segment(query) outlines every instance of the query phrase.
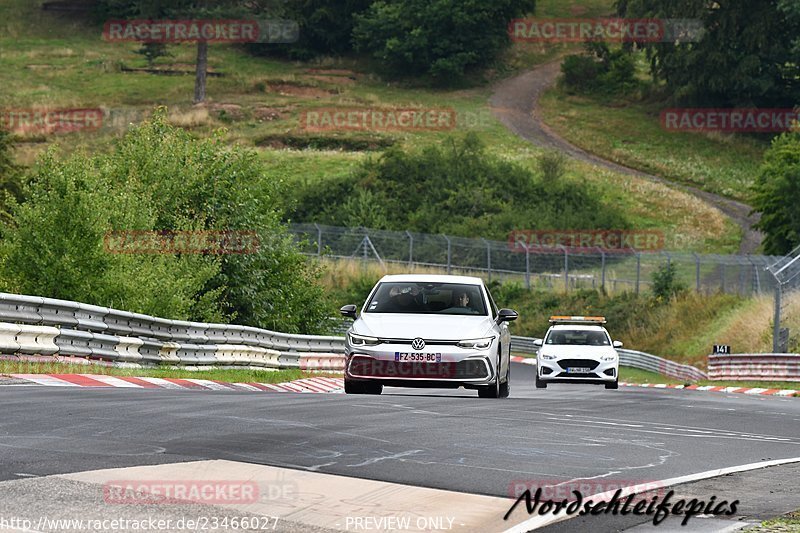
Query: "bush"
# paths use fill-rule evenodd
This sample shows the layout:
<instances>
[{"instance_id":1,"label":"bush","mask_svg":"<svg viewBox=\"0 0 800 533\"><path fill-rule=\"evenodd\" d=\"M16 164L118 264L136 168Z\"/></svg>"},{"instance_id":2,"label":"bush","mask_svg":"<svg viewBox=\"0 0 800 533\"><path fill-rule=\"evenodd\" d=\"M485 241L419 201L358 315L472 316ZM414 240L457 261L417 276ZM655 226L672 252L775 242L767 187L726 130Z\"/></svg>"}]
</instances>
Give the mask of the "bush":
<instances>
[{"instance_id":1,"label":"bush","mask_svg":"<svg viewBox=\"0 0 800 533\"><path fill-rule=\"evenodd\" d=\"M677 279L677 271L674 263L669 262L663 265L653 273L652 278L653 283L652 288L653 294L657 301L666 301L677 295L686 291L687 287Z\"/></svg>"},{"instance_id":2,"label":"bush","mask_svg":"<svg viewBox=\"0 0 800 533\"><path fill-rule=\"evenodd\" d=\"M23 199L23 193L20 170L14 161L12 151L12 138L9 132L0 128L0 221L7 223L13 223L11 212L12 206Z\"/></svg>"},{"instance_id":3,"label":"bush","mask_svg":"<svg viewBox=\"0 0 800 533\"><path fill-rule=\"evenodd\" d=\"M293 220L348 226L366 226L378 223L381 228L505 240L513 229L608 229L629 227L620 211L601 202L599 193L590 185L563 179L553 181L542 179L526 168L491 155L473 134L460 139L450 139L441 146L429 146L419 152L392 147L379 158L366 160L358 171L349 176L333 178L296 191L296 206L290 215Z\"/></svg>"},{"instance_id":4,"label":"bush","mask_svg":"<svg viewBox=\"0 0 800 533\"><path fill-rule=\"evenodd\" d=\"M774 139L770 148L765 154L761 168L753 187L754 192L753 205L754 210L761 213L761 219L755 226L764 232L765 236L763 243L764 252L768 254L784 255L800 244L800 211L797 206L800 205L800 134L794 132L784 134Z\"/></svg>"},{"instance_id":5,"label":"bush","mask_svg":"<svg viewBox=\"0 0 800 533\"><path fill-rule=\"evenodd\" d=\"M495 59L501 50L509 46L508 24L512 19L533 11L535 6L534 0L498 0L491 2L480 0L464 0L457 2L449 0L378 0L371 3L369 9L355 16L356 21L353 32L353 41L358 50L372 54L394 76L427 75L439 83L450 83L462 79L468 68L485 66Z\"/></svg>"},{"instance_id":6,"label":"bush","mask_svg":"<svg viewBox=\"0 0 800 533\"><path fill-rule=\"evenodd\" d=\"M546 182L553 182L562 178L566 171L567 158L563 152L557 151L548 151L538 157L538 167L543 177Z\"/></svg>"},{"instance_id":7,"label":"bush","mask_svg":"<svg viewBox=\"0 0 800 533\"><path fill-rule=\"evenodd\" d=\"M626 49L610 50L607 44L591 42L585 45L585 50L583 54L566 56L561 66L564 85L571 90L583 93L597 91L607 93L628 93L638 85L635 79L636 66L634 56Z\"/></svg>"},{"instance_id":8,"label":"bush","mask_svg":"<svg viewBox=\"0 0 800 533\"><path fill-rule=\"evenodd\" d=\"M262 183L263 170L255 153L222 144L221 139L195 141L187 132L166 123L166 110L159 109L150 121L133 128L110 153L91 157L83 153L59 161L52 151L40 160L27 188L29 200L14 209L17 227L6 227L2 272L15 291L86 302L176 319L227 321L290 332L315 332L322 329L327 312L315 268L299 253L280 222L281 212L275 207L282 193L277 183ZM118 254L106 251L103 238L112 230L238 230L255 232L261 242L255 253L222 255L203 253Z\"/></svg>"}]
</instances>

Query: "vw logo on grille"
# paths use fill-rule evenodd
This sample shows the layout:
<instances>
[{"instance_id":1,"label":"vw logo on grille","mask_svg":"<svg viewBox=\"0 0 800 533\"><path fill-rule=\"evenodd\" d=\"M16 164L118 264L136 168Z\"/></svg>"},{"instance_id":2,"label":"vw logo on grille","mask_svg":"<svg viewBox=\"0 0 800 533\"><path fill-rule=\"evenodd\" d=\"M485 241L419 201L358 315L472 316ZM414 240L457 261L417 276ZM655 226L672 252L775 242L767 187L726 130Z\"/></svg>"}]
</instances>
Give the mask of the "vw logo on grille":
<instances>
[{"instance_id":1,"label":"vw logo on grille","mask_svg":"<svg viewBox=\"0 0 800 533\"><path fill-rule=\"evenodd\" d=\"M411 345L413 349L417 350L421 350L425 348L425 341L421 338L415 338L414 340L413 338Z\"/></svg>"}]
</instances>

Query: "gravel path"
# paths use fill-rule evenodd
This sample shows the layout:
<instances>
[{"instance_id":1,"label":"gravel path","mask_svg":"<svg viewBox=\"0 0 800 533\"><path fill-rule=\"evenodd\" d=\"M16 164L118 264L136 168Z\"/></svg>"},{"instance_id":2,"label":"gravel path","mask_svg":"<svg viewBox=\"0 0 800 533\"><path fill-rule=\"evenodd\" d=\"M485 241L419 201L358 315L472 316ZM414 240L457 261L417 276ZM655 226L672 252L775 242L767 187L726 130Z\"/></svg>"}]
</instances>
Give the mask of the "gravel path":
<instances>
[{"instance_id":1,"label":"gravel path","mask_svg":"<svg viewBox=\"0 0 800 533\"><path fill-rule=\"evenodd\" d=\"M493 114L507 127L517 135L541 147L562 151L575 159L609 169L619 173L628 174L663 183L691 194L720 210L742 228L743 234L739 252L743 254L751 254L756 252L764 235L752 227L760 216L750 215L751 207L743 203L690 186L678 183L606 160L571 144L551 130L543 121L538 104L541 95L554 84L560 72L560 58L512 78L502 81L495 87L495 91L490 99L490 104Z\"/></svg>"}]
</instances>

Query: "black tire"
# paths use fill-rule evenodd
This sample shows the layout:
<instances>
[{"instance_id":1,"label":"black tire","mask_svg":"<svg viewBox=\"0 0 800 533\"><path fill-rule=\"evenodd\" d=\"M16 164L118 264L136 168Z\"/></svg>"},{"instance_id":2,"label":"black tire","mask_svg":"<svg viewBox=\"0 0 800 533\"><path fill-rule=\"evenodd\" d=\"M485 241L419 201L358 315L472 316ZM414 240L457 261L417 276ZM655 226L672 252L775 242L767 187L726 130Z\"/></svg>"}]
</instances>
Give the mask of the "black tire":
<instances>
[{"instance_id":1,"label":"black tire","mask_svg":"<svg viewBox=\"0 0 800 533\"><path fill-rule=\"evenodd\" d=\"M619 386L618 381L618 380L613 381L615 382L609 383L605 383L605 388L608 389L618 389Z\"/></svg>"},{"instance_id":2,"label":"black tire","mask_svg":"<svg viewBox=\"0 0 800 533\"><path fill-rule=\"evenodd\" d=\"M382 393L383 388L383 384L379 383L369 382L365 384L365 394L378 395Z\"/></svg>"},{"instance_id":3,"label":"black tire","mask_svg":"<svg viewBox=\"0 0 800 533\"><path fill-rule=\"evenodd\" d=\"M478 391L478 396L481 398L501 398L501 384L499 374L494 383L488 386L479 388ZM500 353L498 353L498 359L497 366L498 372L500 367Z\"/></svg>"},{"instance_id":4,"label":"black tire","mask_svg":"<svg viewBox=\"0 0 800 533\"><path fill-rule=\"evenodd\" d=\"M544 389L547 388L547 383L539 379L538 369L537 367L537 372L535 380L535 384L536 388L540 389Z\"/></svg>"},{"instance_id":5,"label":"black tire","mask_svg":"<svg viewBox=\"0 0 800 533\"><path fill-rule=\"evenodd\" d=\"M499 397L502 398L508 398L510 394L510 361L506 373L506 378L504 382L500 384Z\"/></svg>"}]
</instances>

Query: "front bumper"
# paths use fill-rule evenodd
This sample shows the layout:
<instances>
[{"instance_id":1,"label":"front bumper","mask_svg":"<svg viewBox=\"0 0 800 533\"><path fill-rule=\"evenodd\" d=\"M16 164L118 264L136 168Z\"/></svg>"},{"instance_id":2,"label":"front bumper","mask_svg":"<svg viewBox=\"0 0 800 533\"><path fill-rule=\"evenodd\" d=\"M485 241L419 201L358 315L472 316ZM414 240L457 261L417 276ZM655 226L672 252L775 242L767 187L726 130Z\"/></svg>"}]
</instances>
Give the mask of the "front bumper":
<instances>
[{"instance_id":1,"label":"front bumper","mask_svg":"<svg viewBox=\"0 0 800 533\"><path fill-rule=\"evenodd\" d=\"M618 380L619 368L619 358L609 361L603 361L597 358L561 358L549 360L537 356L537 371L540 381L553 382L599 383L612 382ZM576 373L567 371L571 368L588 368L589 372Z\"/></svg>"},{"instance_id":2,"label":"front bumper","mask_svg":"<svg viewBox=\"0 0 800 533\"><path fill-rule=\"evenodd\" d=\"M382 344L374 347L354 346L346 346L345 379L377 381L391 386L434 387L484 386L493 384L497 376L496 365L496 348L493 344L485 350L466 349L451 345L429 345L420 352L415 352L410 345L396 344ZM431 353L440 354L440 362L417 362L399 361L397 355L405 353Z\"/></svg>"}]
</instances>

